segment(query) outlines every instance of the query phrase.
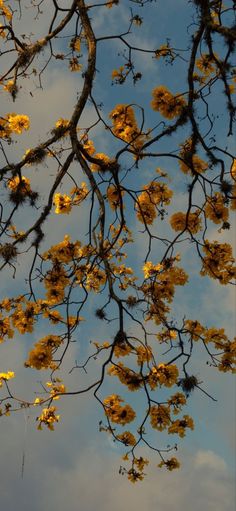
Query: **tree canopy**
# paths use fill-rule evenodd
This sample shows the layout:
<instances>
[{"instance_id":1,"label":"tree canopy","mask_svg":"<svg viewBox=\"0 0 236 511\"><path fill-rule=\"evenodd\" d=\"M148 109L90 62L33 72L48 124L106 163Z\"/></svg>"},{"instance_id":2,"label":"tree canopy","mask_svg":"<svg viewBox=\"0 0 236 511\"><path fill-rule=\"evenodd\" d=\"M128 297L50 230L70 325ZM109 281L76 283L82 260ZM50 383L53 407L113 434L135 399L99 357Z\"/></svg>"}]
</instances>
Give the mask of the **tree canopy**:
<instances>
[{"instance_id":1,"label":"tree canopy","mask_svg":"<svg viewBox=\"0 0 236 511\"><path fill-rule=\"evenodd\" d=\"M236 161L234 135L236 78L235 55L235 1L201 0L183 1L185 14L177 31L171 7L151 0L113 0L104 2L24 0L20 1L0 0L1 86L0 147L1 154L0 265L4 284L0 304L0 343L25 342L25 361L20 375L15 373L10 359L0 374L0 416L16 415L26 409L33 409L38 429L54 430L65 417L60 415L60 405L66 398L78 401L82 394L99 402L103 416L98 427L121 446L122 461L120 471L133 483L143 479L147 470L149 451L156 451L158 467L171 471L181 466L176 453L178 441L194 429L194 421L189 411L192 393L199 392L208 400L216 399L201 376L201 364L221 373L235 372L236 342L224 328L199 316L198 294L215 280L214 301L222 287L235 285L236 268L232 245L233 213L236 208ZM60 85L58 97L46 97L52 82L66 71L73 79ZM18 383L29 371L35 386L22 395ZM153 46L148 48L142 30L150 31ZM193 301L191 317L184 310L184 300ZM70 95L72 106L66 118L62 112ZM61 113L57 119L49 116L54 104Z\"/></svg>"}]
</instances>

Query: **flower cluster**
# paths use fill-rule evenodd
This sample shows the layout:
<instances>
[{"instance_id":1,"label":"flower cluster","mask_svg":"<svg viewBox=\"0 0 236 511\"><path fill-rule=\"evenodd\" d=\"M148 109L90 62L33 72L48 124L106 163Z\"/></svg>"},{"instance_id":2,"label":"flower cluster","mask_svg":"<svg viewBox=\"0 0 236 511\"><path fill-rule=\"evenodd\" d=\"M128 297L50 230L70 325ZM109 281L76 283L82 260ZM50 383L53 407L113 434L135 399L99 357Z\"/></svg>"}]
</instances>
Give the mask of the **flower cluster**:
<instances>
[{"instance_id":1,"label":"flower cluster","mask_svg":"<svg viewBox=\"0 0 236 511\"><path fill-rule=\"evenodd\" d=\"M30 126L29 116L21 114L10 113L5 116L6 117L1 117L0 120L0 138L8 138L13 134L21 134L25 130L29 130Z\"/></svg>"},{"instance_id":2,"label":"flower cluster","mask_svg":"<svg viewBox=\"0 0 236 511\"><path fill-rule=\"evenodd\" d=\"M224 197L220 192L216 192L212 197L207 197L207 201L204 210L205 208L205 213L206 217L212 220L215 224L219 224L222 222L227 222L229 216L229 212L228 209L225 204L226 203L226 199Z\"/></svg>"},{"instance_id":3,"label":"flower cluster","mask_svg":"<svg viewBox=\"0 0 236 511\"><path fill-rule=\"evenodd\" d=\"M164 86L160 86L153 89L152 93L153 99L151 105L154 111L160 112L162 116L168 119L172 119L181 115L185 106L186 106L186 102L182 95L180 94L173 95L168 89L168 88Z\"/></svg>"},{"instance_id":4,"label":"flower cluster","mask_svg":"<svg viewBox=\"0 0 236 511\"><path fill-rule=\"evenodd\" d=\"M136 120L134 111L132 106L124 104L118 104L112 111L109 116L112 120L113 125L112 130L115 136L119 137L126 142L131 144L135 151L139 152L141 149L145 141L145 137L138 128Z\"/></svg>"},{"instance_id":5,"label":"flower cluster","mask_svg":"<svg viewBox=\"0 0 236 511\"><path fill-rule=\"evenodd\" d=\"M134 411L130 405L126 405L122 406L120 403L124 401L117 394L106 397L103 402L104 404L105 413L110 420L115 423L122 425L124 425L134 420L136 415Z\"/></svg>"},{"instance_id":6,"label":"flower cluster","mask_svg":"<svg viewBox=\"0 0 236 511\"><path fill-rule=\"evenodd\" d=\"M60 415L56 415L55 413L57 409L53 406L43 409L41 414L38 418L37 416L37 421L39 421L38 430L42 430L42 424L45 424L48 428L49 430L53 431L54 429L54 423L58 422L60 418Z\"/></svg>"},{"instance_id":7,"label":"flower cluster","mask_svg":"<svg viewBox=\"0 0 236 511\"><path fill-rule=\"evenodd\" d=\"M139 195L137 199L135 207L138 220L145 224L152 224L157 215L157 205L169 205L173 193L166 184L153 181L147 185L144 186L144 190Z\"/></svg>"},{"instance_id":8,"label":"flower cluster","mask_svg":"<svg viewBox=\"0 0 236 511\"><path fill-rule=\"evenodd\" d=\"M196 234L202 227L200 216L198 211L197 211L193 213L188 213L178 212L172 215L170 219L170 223L173 230L177 231L183 231L187 229L193 234Z\"/></svg>"},{"instance_id":9,"label":"flower cluster","mask_svg":"<svg viewBox=\"0 0 236 511\"><path fill-rule=\"evenodd\" d=\"M232 280L236 278L236 271L235 260L232 254L232 248L230 244L226 243L221 244L216 241L210 242L207 239L203 248L205 255L202 260L203 264L200 274L203 276L208 275L214 279L218 279L220 283L225 285Z\"/></svg>"},{"instance_id":10,"label":"flower cluster","mask_svg":"<svg viewBox=\"0 0 236 511\"><path fill-rule=\"evenodd\" d=\"M152 390L156 388L158 386L172 387L177 381L179 373L177 366L173 364L167 364L161 363L157 366L153 366L149 375L148 376L148 383L150 387Z\"/></svg>"},{"instance_id":11,"label":"flower cluster","mask_svg":"<svg viewBox=\"0 0 236 511\"><path fill-rule=\"evenodd\" d=\"M34 368L38 370L52 368L56 365L53 362L53 356L54 354L62 343L63 342L60 336L54 335L48 335L43 338L34 345L35 347L29 352L28 359L25 363L25 366L28 367Z\"/></svg>"}]
</instances>

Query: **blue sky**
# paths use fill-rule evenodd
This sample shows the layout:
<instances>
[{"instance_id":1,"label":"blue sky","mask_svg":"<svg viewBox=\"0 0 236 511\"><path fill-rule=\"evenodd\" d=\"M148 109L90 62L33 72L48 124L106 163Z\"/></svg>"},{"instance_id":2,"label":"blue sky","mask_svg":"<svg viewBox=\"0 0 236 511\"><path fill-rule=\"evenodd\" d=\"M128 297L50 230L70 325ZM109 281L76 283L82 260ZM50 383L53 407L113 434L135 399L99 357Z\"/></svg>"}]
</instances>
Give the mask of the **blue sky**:
<instances>
[{"instance_id":1,"label":"blue sky","mask_svg":"<svg viewBox=\"0 0 236 511\"><path fill-rule=\"evenodd\" d=\"M235 452L235 388L229 375L221 374L206 365L206 358L197 347L191 368L203 383L202 387L219 401L215 403L199 392L194 395L186 412L194 417L197 428L179 443L179 457L183 466L179 472L169 474L156 468L158 460L151 454L147 479L134 487L123 477L118 474L122 450L106 435L98 431L98 421L103 418L102 411L92 396L69 397L58 402L61 420L53 433L47 430L37 431L35 425L35 413L26 411L1 419L1 465L0 492L2 506L20 511L63 511L66 507L68 511L119 510L124 504L132 511L144 508L148 511L156 507L161 511L181 510L189 505L193 511L202 507L207 511L231 511L234 500ZM38 89L34 77L24 82L14 105L4 92L0 96L1 110L29 114L33 129L18 139L18 143L8 148L12 160L20 158L25 150L43 139L59 117L69 118L75 104L77 93L82 89L82 77L78 74L68 73L65 63L56 61L43 76L43 90ZM142 72L144 78L134 86L111 85L111 70L123 64L123 59L117 55L122 49L117 39L107 46L106 41L99 44L94 99L103 104L102 113L106 122L109 111L118 103L138 103L147 109L146 127L152 126L161 120L150 108L151 88L164 83L174 91L185 90L184 72L185 64L179 61L172 66L166 66L147 54L134 53L136 70ZM97 37L120 32L120 26L127 27L130 19L130 7L144 19L143 25L132 30L129 41L138 46L155 49L170 36L175 48L186 48L191 38L192 7L189 2L168 0L163 3L154 2L141 7L127 0L123 0L119 7L111 9L94 9L91 17ZM182 265L192 274L189 285L177 291L172 315L179 322L184 317L199 319L208 326L225 327L230 336L235 335L236 325L234 315L236 299L233 287L226 288L208 279L200 278L197 258L193 254L190 244L186 243L183 250ZM94 321L94 311L103 297L92 295L86 315L87 321L79 329L78 342L73 344L65 366L65 382L74 390L82 380L86 386L99 372L102 362L96 361L90 368L87 376L76 370L69 376L69 371L78 357L86 358L88 341L102 341L116 334L116 326L113 322L107 326ZM29 346L44 334L44 324L38 324L34 333L24 337L19 335L7 344L1 346L1 371L14 370L18 376L15 389L19 395L30 395L38 388L35 383L48 377L23 366ZM170 214L186 206L186 190L189 178L180 173L174 160L161 158L160 162L142 162L136 174L132 171L127 181L130 185L141 186L151 179L156 165L167 169L170 176L169 186L176 191L176 203L169 208ZM46 226L45 249L62 239L66 232L74 239L83 239L87 228L88 209L86 205L69 216L52 215ZM20 294L30 261L30 254L26 253L17 265L16 277L13 281L11 269L1 275L1 296ZM22 19L15 22L16 29L23 34L31 25L33 34L32 39L43 35L48 22L47 6L42 6L43 13L34 21L34 11L26 8L28 2L22 1ZM57 169L49 160L38 170L29 168L25 174L30 177L44 200ZM98 152L104 151L112 156L120 146L120 142L113 142L100 127L94 129L94 141ZM129 264L141 267L146 253L147 239L138 232L135 239L137 249L129 248ZM222 144L226 143L224 105L219 107L217 88L212 101L212 107L219 115L215 131ZM189 135L182 130L181 136L175 134L160 146L162 151L177 150L181 139ZM93 107L89 104L81 121L83 127L91 125L95 117ZM158 219L152 228L161 236L172 230ZM232 231L221 232L220 241L235 244ZM23 210L17 222L28 225L33 219ZM129 212L133 228L141 230L132 211ZM132 158L125 156L122 162L125 171L132 163ZM217 235L218 226L212 224L209 234L213 240ZM169 439L158 433L157 444L161 446ZM160 247L154 246L152 258L159 257ZM235 153L234 141L227 139L228 147ZM58 48L65 48L65 39L58 41ZM137 333L133 326L127 325L128 333ZM23 454L25 458L23 479L21 475ZM115 392L116 383L112 380L110 386ZM63 190L71 186L65 179ZM66 6L72 3L66 0L60 4ZM189 23L189 36L184 30ZM74 165L73 172L77 175L78 169ZM133 396L137 403L139 396ZM150 454L142 451L145 457Z\"/></svg>"}]
</instances>

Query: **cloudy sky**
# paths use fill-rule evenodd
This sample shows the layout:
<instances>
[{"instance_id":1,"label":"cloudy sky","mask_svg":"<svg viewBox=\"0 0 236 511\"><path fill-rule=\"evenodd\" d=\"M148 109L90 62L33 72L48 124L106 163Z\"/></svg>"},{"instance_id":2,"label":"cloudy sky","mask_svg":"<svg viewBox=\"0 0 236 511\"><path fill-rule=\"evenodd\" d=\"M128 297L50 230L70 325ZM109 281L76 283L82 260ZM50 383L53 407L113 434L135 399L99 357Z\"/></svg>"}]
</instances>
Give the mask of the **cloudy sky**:
<instances>
[{"instance_id":1,"label":"cloudy sky","mask_svg":"<svg viewBox=\"0 0 236 511\"><path fill-rule=\"evenodd\" d=\"M204 389L217 399L216 403L200 392L193 396L187 412L194 417L197 428L179 443L180 470L169 474L157 468L158 460L143 451L144 456L150 457L147 479L134 486L118 473L122 451L109 437L99 431L98 423L102 416L102 411L92 396L71 397L60 401L61 420L53 432L48 430L36 431L34 412L28 411L1 418L1 436L0 501L3 508L20 511L67 511L119 510L125 505L132 511L157 508L161 511L178 511L188 507L195 511L202 508L206 511L232 511L235 495L235 388L229 375L216 373L215 369L207 367L205 358L197 350L191 367L203 384ZM70 117L83 81L80 73L69 73L66 66L55 60L42 76L42 88L38 87L37 79L33 76L21 83L22 87L14 105L6 92L0 94L1 111L23 113L31 117L31 129L7 150L11 160L17 161L28 147L33 147L46 137L59 117ZM153 49L164 43L170 33L176 47L185 48L190 38L184 29L192 21L190 4L185 0L167 0L159 5L155 2L142 8L127 0L121 0L121 7L110 9L95 9L92 15L93 26L98 37L120 32L120 26L127 27L131 14L130 8L146 20L142 27L134 29L131 38L133 45ZM181 90L183 83L181 61L172 71L146 54L138 54L135 58L136 70L142 72L144 78L133 87L111 86L111 70L123 64L120 41L116 40L108 44L104 42L99 45L95 95L95 99L103 105L102 111L105 118L116 103L133 102L149 106L151 88L164 82L174 90ZM199 279L197 261L186 247L183 254L183 267L186 263L192 276L186 292L178 291L173 313L180 319L184 316L194 319L201 318L203 324L225 328L230 336L235 335L236 326L234 315L236 300L234 289L220 286L214 281ZM44 325L38 325L35 333L24 337L17 335L13 341L1 346L1 371L13 370L20 376L14 389L21 397L35 392L35 382L43 378L31 370L26 371L23 366L30 345L43 333ZM69 216L52 216L47 224L45 249L62 239L66 232L75 240L85 235L88 213L85 207ZM43 36L48 25L48 11L50 2L43 2L39 16L35 19L36 10L31 9L29 1L23 0L21 20L16 14L15 27L18 34L27 34L30 26L32 40ZM12 270L1 274L1 297L10 296L21 292L31 255L26 253L17 267L16 279L12 280ZM53 162L47 161L40 170L28 169L25 173L30 176L45 202L48 190L57 170ZM183 210L186 203L181 178L186 188L188 179L176 173L177 166L170 169L171 186L176 188L175 210ZM109 331L105 326L100 329L91 320L88 325L81 327L80 338L105 341ZM104 130L99 127L93 130L97 151L110 151L110 141L104 135ZM79 377L88 384L100 369L98 361L87 376L73 372L70 378L71 388L75 388ZM65 383L80 349L85 357L85 348L73 345L65 366ZM94 110L89 104L81 121L83 128L94 123ZM146 240L138 233L136 239L140 260L145 258ZM223 231L220 242L231 241L236 246L231 232ZM146 181L151 180L152 168L140 167ZM18 221L28 225L32 220L23 210ZM96 297L91 300L87 314L90 319L96 305ZM211 239L218 235L218 227L213 225L210 232ZM221 136L222 125L219 119L216 123L217 135ZM57 40L58 48L65 49L65 40ZM178 148L179 138L174 136L170 141ZM165 225L158 225L159 236L165 232ZM70 0L61 1L60 5L65 7L71 4ZM8 56L3 56L2 65L6 69ZM146 123L154 124L153 111ZM234 144L229 139L228 147L235 152ZM109 327L112 336L116 333L112 323ZM11 8L18 3L10 0ZM163 160L164 169L170 163ZM164 442L159 433L158 442Z\"/></svg>"}]
</instances>

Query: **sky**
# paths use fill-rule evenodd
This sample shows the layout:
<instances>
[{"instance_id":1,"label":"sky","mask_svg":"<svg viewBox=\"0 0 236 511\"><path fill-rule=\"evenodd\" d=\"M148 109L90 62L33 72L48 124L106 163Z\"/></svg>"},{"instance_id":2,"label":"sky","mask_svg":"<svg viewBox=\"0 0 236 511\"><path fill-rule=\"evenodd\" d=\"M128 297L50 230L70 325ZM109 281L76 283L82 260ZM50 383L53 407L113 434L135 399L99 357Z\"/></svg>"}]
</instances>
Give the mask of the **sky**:
<instances>
[{"instance_id":1,"label":"sky","mask_svg":"<svg viewBox=\"0 0 236 511\"><path fill-rule=\"evenodd\" d=\"M1 418L0 429L1 433L0 452L1 459L0 478L1 506L10 510L33 511L70 511L117 510L126 505L130 511L142 509L149 511L155 507L162 511L180 510L189 507L194 511L202 508L206 511L232 511L235 499L235 388L230 375L217 372L207 366L201 351L197 347L191 368L203 383L203 388L218 400L214 402L199 391L191 398L187 412L194 417L196 429L179 442L178 455L182 468L174 473L158 470L156 456L143 450L143 456L150 459L145 480L135 486L119 473L122 451L106 433L99 432L99 420L103 419L102 411L92 396L69 397L57 403L62 418L53 431L37 431L34 411L27 410ZM84 80L80 73L70 73L62 61L53 61L42 76L42 89L33 75L24 81L14 104L5 91L0 93L0 111L24 113L30 116L32 128L7 149L12 161L17 161L27 148L39 143L48 134L59 117L69 118ZM184 0L167 0L163 3L153 2L143 7L127 0L122 0L120 6L109 9L94 9L91 19L97 38L119 32L121 27L128 27L131 12L144 18L143 26L132 29L129 39L134 46L155 49L171 34L175 48L187 48L190 36L182 28L188 25L190 33L193 22L191 4ZM111 85L111 70L123 64L120 40L114 40L108 45L104 40L99 47L94 93L95 100L102 105L102 115L106 118L116 103L139 103L149 112L144 126L155 125L155 117L149 106L152 87L164 83L174 90L182 90L184 65L181 61L171 67L163 65L149 54L135 53L135 69L143 74L142 81L127 86ZM182 265L188 267L191 277L189 285L177 292L172 315L180 320L184 316L194 319L201 318L203 324L225 328L230 336L235 335L236 327L234 314L236 299L233 286L225 287L209 279L199 279L197 258L192 255L191 248L186 244L183 253ZM88 385L99 372L102 363L98 360L90 367L87 376L77 371L69 372L78 356L86 358L88 341L105 340L116 333L115 324L98 326L93 319L94 311L101 298L93 295L86 313L86 320L79 330L79 343L73 344L65 365L65 380L73 390L81 380ZM38 324L34 332L25 336L16 335L13 341L1 345L1 371L14 370L18 377L14 389L19 396L32 395L35 391L35 382L47 378L30 369L26 371L23 365L30 347L44 332L44 324ZM81 239L85 236L88 218L87 205L69 215L52 215L46 225L45 249L61 240L66 232L74 239ZM38 17L27 0L22 0L22 17L15 16L15 30L20 34L27 34L30 26L32 40L43 36L48 25L48 2L43 2ZM27 286L24 281L30 262L30 253L25 253L18 264L14 280L12 269L4 270L1 275L1 297L18 294ZM169 209L170 214L185 207L188 178L177 172L177 165L162 158L160 165L169 169L170 185L176 189L175 206ZM28 168L25 174L31 177L44 202L57 169L53 162L48 160L38 169ZM112 142L99 125L93 131L97 151L115 152L119 144ZM224 106L219 106L216 93L211 105L218 113L215 130L218 137L224 138ZM127 177L131 185L134 179L142 186L152 176L153 168L146 161L140 165L139 175ZM141 262L145 258L147 242L133 218L133 227L137 230L136 239L137 253ZM89 103L81 121L81 127L91 126L95 118L94 110ZM17 221L21 225L30 225L34 216L38 216L38 211L32 211L31 218L23 208ZM220 241L235 244L233 230L221 232ZM175 135L161 146L164 152L172 143L174 151L178 148L179 136ZM166 234L166 225L160 223L155 225L159 236ZM57 51L64 51L67 39L57 40ZM212 224L209 235L213 240L218 234L218 226ZM234 141L227 139L228 149L235 153ZM135 265L137 256L130 250L129 261ZM1 55L3 69L7 67L9 57ZM124 156L123 166L129 168L131 159ZM58 4L66 8L71 2L66 0ZM7 208L3 188L0 197ZM158 443L163 444L162 434L158 434ZM69 182L64 180L63 190L69 187ZM11 1L7 3L12 7L18 3ZM41 62L48 57L46 50ZM134 326L128 331L135 335ZM110 384L114 392L116 383ZM78 173L75 165L72 172Z\"/></svg>"}]
</instances>

